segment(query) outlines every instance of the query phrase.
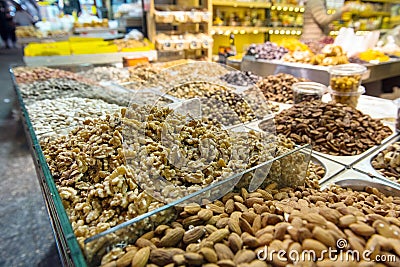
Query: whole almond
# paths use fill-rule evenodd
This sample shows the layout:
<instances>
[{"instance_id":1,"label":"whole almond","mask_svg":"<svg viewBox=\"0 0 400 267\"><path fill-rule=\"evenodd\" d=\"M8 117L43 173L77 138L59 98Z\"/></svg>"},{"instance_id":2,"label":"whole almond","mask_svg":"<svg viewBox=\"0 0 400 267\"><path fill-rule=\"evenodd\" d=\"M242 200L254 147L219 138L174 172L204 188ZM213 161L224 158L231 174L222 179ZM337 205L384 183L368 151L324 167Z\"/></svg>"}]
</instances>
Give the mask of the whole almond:
<instances>
[{"instance_id":1,"label":"whole almond","mask_svg":"<svg viewBox=\"0 0 400 267\"><path fill-rule=\"evenodd\" d=\"M254 204L263 204L264 202L264 200L260 197L250 197L245 200L245 204L248 208L252 208Z\"/></svg>"},{"instance_id":2,"label":"whole almond","mask_svg":"<svg viewBox=\"0 0 400 267\"><path fill-rule=\"evenodd\" d=\"M354 239L358 240L358 242L364 246L365 246L365 242L366 243L363 237L359 236L354 233L349 229L345 229L344 232L347 235L346 240L349 239Z\"/></svg>"},{"instance_id":3,"label":"whole almond","mask_svg":"<svg viewBox=\"0 0 400 267\"><path fill-rule=\"evenodd\" d=\"M155 231L150 231L144 234L139 238L141 238L145 239L150 240L153 238L155 233L153 232Z\"/></svg>"},{"instance_id":4,"label":"whole almond","mask_svg":"<svg viewBox=\"0 0 400 267\"><path fill-rule=\"evenodd\" d=\"M339 226L343 228L345 228L349 226L351 224L356 222L357 220L357 219L354 215L350 214L342 216L339 220Z\"/></svg>"},{"instance_id":5,"label":"whole almond","mask_svg":"<svg viewBox=\"0 0 400 267\"><path fill-rule=\"evenodd\" d=\"M224 207L223 207L210 203L211 204L207 204L207 208L213 212L213 213L217 214L221 214L225 212L225 211Z\"/></svg>"},{"instance_id":6,"label":"whole almond","mask_svg":"<svg viewBox=\"0 0 400 267\"><path fill-rule=\"evenodd\" d=\"M315 213L307 213L303 215L302 218L312 224L320 225L321 226L325 226L327 222L327 221L324 217L319 214Z\"/></svg>"},{"instance_id":7,"label":"whole almond","mask_svg":"<svg viewBox=\"0 0 400 267\"><path fill-rule=\"evenodd\" d=\"M223 259L225 260L221 260L217 262L217 265L220 267L236 267L236 265L233 261L228 259Z\"/></svg>"},{"instance_id":8,"label":"whole almond","mask_svg":"<svg viewBox=\"0 0 400 267\"><path fill-rule=\"evenodd\" d=\"M165 236L161 238L160 242L160 246L163 247L172 247L176 246L180 241L181 243L185 230L182 228L176 228L168 231L167 231Z\"/></svg>"},{"instance_id":9,"label":"whole almond","mask_svg":"<svg viewBox=\"0 0 400 267\"><path fill-rule=\"evenodd\" d=\"M356 250L361 253L363 253L364 249L364 246L360 243L358 239L354 238L348 238L348 242L350 246L350 247L352 250Z\"/></svg>"},{"instance_id":10,"label":"whole almond","mask_svg":"<svg viewBox=\"0 0 400 267\"><path fill-rule=\"evenodd\" d=\"M229 231L229 230L224 228L213 232L208 236L206 240L209 241L216 243L220 242L221 241L228 236L230 232Z\"/></svg>"},{"instance_id":11,"label":"whole almond","mask_svg":"<svg viewBox=\"0 0 400 267\"><path fill-rule=\"evenodd\" d=\"M207 224L204 228L208 234L212 234L211 233L216 231L219 229L217 228L213 225Z\"/></svg>"},{"instance_id":12,"label":"whole almond","mask_svg":"<svg viewBox=\"0 0 400 267\"><path fill-rule=\"evenodd\" d=\"M149 247L144 247L142 248L136 252L130 263L132 267L142 267L146 266L147 263L151 252Z\"/></svg>"},{"instance_id":13,"label":"whole almond","mask_svg":"<svg viewBox=\"0 0 400 267\"><path fill-rule=\"evenodd\" d=\"M214 249L212 249L208 247L202 247L199 252L203 256L205 260L211 263L216 263L218 260L218 258L217 254Z\"/></svg>"},{"instance_id":14,"label":"whole almond","mask_svg":"<svg viewBox=\"0 0 400 267\"><path fill-rule=\"evenodd\" d=\"M186 262L189 266L194 266L201 265L203 262L203 256L198 253L192 252L186 252L184 255Z\"/></svg>"},{"instance_id":15,"label":"whole almond","mask_svg":"<svg viewBox=\"0 0 400 267\"><path fill-rule=\"evenodd\" d=\"M151 240L145 239L142 237L140 237L140 238L136 240L135 245L140 248L146 247L150 247L151 249L156 248L155 244L150 241Z\"/></svg>"},{"instance_id":16,"label":"whole almond","mask_svg":"<svg viewBox=\"0 0 400 267\"><path fill-rule=\"evenodd\" d=\"M220 266L214 263L205 263L207 264L203 264L202 267L218 267Z\"/></svg>"},{"instance_id":17,"label":"whole almond","mask_svg":"<svg viewBox=\"0 0 400 267\"><path fill-rule=\"evenodd\" d=\"M246 232L244 232L241 237L243 241L243 245L247 246L251 248L255 248L259 246L261 246L260 245L257 238L253 236Z\"/></svg>"},{"instance_id":18,"label":"whole almond","mask_svg":"<svg viewBox=\"0 0 400 267\"><path fill-rule=\"evenodd\" d=\"M315 226L312 233L313 234L313 238L321 242L328 247L335 248L336 248L336 242L334 238L330 233L329 231L318 226Z\"/></svg>"},{"instance_id":19,"label":"whole almond","mask_svg":"<svg viewBox=\"0 0 400 267\"><path fill-rule=\"evenodd\" d=\"M244 212L248 210L248 208L243 204L239 202L235 202L234 204L235 210L242 212Z\"/></svg>"},{"instance_id":20,"label":"whole almond","mask_svg":"<svg viewBox=\"0 0 400 267\"><path fill-rule=\"evenodd\" d=\"M225 204L225 212L229 214L230 214L235 210L234 201L233 199L228 199Z\"/></svg>"},{"instance_id":21,"label":"whole almond","mask_svg":"<svg viewBox=\"0 0 400 267\"><path fill-rule=\"evenodd\" d=\"M327 220L333 222L331 223L337 224L342 215L340 212L334 209L329 208L325 207L323 207L319 210L319 214L326 218Z\"/></svg>"},{"instance_id":22,"label":"whole almond","mask_svg":"<svg viewBox=\"0 0 400 267\"><path fill-rule=\"evenodd\" d=\"M279 223L275 226L274 239L283 240L285 233L286 235L286 230L287 228L290 224L286 222L282 222L280 223Z\"/></svg>"},{"instance_id":23,"label":"whole almond","mask_svg":"<svg viewBox=\"0 0 400 267\"><path fill-rule=\"evenodd\" d=\"M188 213L189 214L193 215L198 213L201 209L201 206L198 204L196 203L192 203L194 204L189 204L184 207L184 211Z\"/></svg>"},{"instance_id":24,"label":"whole almond","mask_svg":"<svg viewBox=\"0 0 400 267\"><path fill-rule=\"evenodd\" d=\"M260 236L259 236L257 240L260 246L268 245L274 238L274 236L270 233L266 233L264 234Z\"/></svg>"},{"instance_id":25,"label":"whole almond","mask_svg":"<svg viewBox=\"0 0 400 267\"><path fill-rule=\"evenodd\" d=\"M183 236L183 242L186 244L197 242L205 233L205 231L204 226L197 226L185 232Z\"/></svg>"},{"instance_id":26,"label":"whole almond","mask_svg":"<svg viewBox=\"0 0 400 267\"><path fill-rule=\"evenodd\" d=\"M228 242L229 246L234 253L242 249L243 242L239 235L235 233L231 233L228 239Z\"/></svg>"},{"instance_id":27,"label":"whole almond","mask_svg":"<svg viewBox=\"0 0 400 267\"><path fill-rule=\"evenodd\" d=\"M252 228L250 224L247 220L242 217L240 217L239 220L239 224L242 231L242 232L246 232L252 235L254 235L253 229Z\"/></svg>"},{"instance_id":28,"label":"whole almond","mask_svg":"<svg viewBox=\"0 0 400 267\"><path fill-rule=\"evenodd\" d=\"M257 192L258 192L263 196L261 197L265 200L273 200L273 198L272 194L271 194L268 192L264 190L260 189L258 189Z\"/></svg>"},{"instance_id":29,"label":"whole almond","mask_svg":"<svg viewBox=\"0 0 400 267\"><path fill-rule=\"evenodd\" d=\"M241 250L234 256L233 261L236 263L234 264L249 263L256 258L256 254L251 250Z\"/></svg>"},{"instance_id":30,"label":"whole almond","mask_svg":"<svg viewBox=\"0 0 400 267\"><path fill-rule=\"evenodd\" d=\"M211 219L213 215L213 212L211 210L207 209L201 209L198 213L197 215L199 219L204 220L202 221L207 221Z\"/></svg>"},{"instance_id":31,"label":"whole almond","mask_svg":"<svg viewBox=\"0 0 400 267\"><path fill-rule=\"evenodd\" d=\"M195 215L188 217L183 220L182 222L184 227L187 228L190 226L197 226L203 224L203 221L197 216L199 215Z\"/></svg>"},{"instance_id":32,"label":"whole almond","mask_svg":"<svg viewBox=\"0 0 400 267\"><path fill-rule=\"evenodd\" d=\"M386 237L390 238L395 236L394 232L391 226L387 223L385 223L381 220L376 220L373 224L372 226L374 227L377 233L385 237Z\"/></svg>"},{"instance_id":33,"label":"whole almond","mask_svg":"<svg viewBox=\"0 0 400 267\"><path fill-rule=\"evenodd\" d=\"M292 226L291 224L290 226L288 226L286 230L287 232L290 236L292 240L297 242L298 240L299 242L299 232L297 228Z\"/></svg>"},{"instance_id":34,"label":"whole almond","mask_svg":"<svg viewBox=\"0 0 400 267\"><path fill-rule=\"evenodd\" d=\"M154 231L154 233L158 235L162 235L164 232L165 231L170 228L169 226L165 225L159 225Z\"/></svg>"},{"instance_id":35,"label":"whole almond","mask_svg":"<svg viewBox=\"0 0 400 267\"><path fill-rule=\"evenodd\" d=\"M185 258L183 254L178 254L176 255L175 255L172 257L174 264L179 266L180 265L185 265Z\"/></svg>"},{"instance_id":36,"label":"whole almond","mask_svg":"<svg viewBox=\"0 0 400 267\"><path fill-rule=\"evenodd\" d=\"M329 221L328 221L326 225L326 228L330 230L335 233L334 235L335 239L344 238L345 240L346 236L336 225Z\"/></svg>"},{"instance_id":37,"label":"whole almond","mask_svg":"<svg viewBox=\"0 0 400 267\"><path fill-rule=\"evenodd\" d=\"M369 237L375 233L375 229L372 227L366 224L362 223L352 223L354 224L350 224L349 227L355 234L367 237Z\"/></svg>"},{"instance_id":38,"label":"whole almond","mask_svg":"<svg viewBox=\"0 0 400 267\"><path fill-rule=\"evenodd\" d=\"M229 228L231 232L238 233L236 234L241 235L242 233L242 231L239 224L239 219L237 219L229 218L228 225Z\"/></svg>"},{"instance_id":39,"label":"whole almond","mask_svg":"<svg viewBox=\"0 0 400 267\"><path fill-rule=\"evenodd\" d=\"M124 254L123 256L116 260L116 267L125 267L130 265L133 257L134 257L137 252L138 251L132 250Z\"/></svg>"},{"instance_id":40,"label":"whole almond","mask_svg":"<svg viewBox=\"0 0 400 267\"><path fill-rule=\"evenodd\" d=\"M212 216L207 222L207 225L215 225L220 218L220 215L216 215Z\"/></svg>"},{"instance_id":41,"label":"whole almond","mask_svg":"<svg viewBox=\"0 0 400 267\"><path fill-rule=\"evenodd\" d=\"M298 230L298 240L299 242L303 242L306 239L312 238L312 233L307 228L303 227Z\"/></svg>"},{"instance_id":42,"label":"whole almond","mask_svg":"<svg viewBox=\"0 0 400 267\"><path fill-rule=\"evenodd\" d=\"M150 255L150 261L155 264L159 266L164 266L168 264L173 263L173 256L179 254L184 254L184 251L180 249L176 248L159 248L151 250Z\"/></svg>"},{"instance_id":43,"label":"whole almond","mask_svg":"<svg viewBox=\"0 0 400 267\"><path fill-rule=\"evenodd\" d=\"M305 239L302 243L302 249L305 250L311 250L316 252L317 257L321 257L320 256L322 252L323 251L327 251L327 247L319 241L312 239Z\"/></svg>"},{"instance_id":44,"label":"whole almond","mask_svg":"<svg viewBox=\"0 0 400 267\"><path fill-rule=\"evenodd\" d=\"M262 215L257 215L254 220L252 226L254 234L255 233L261 229L262 228L261 219L262 221L261 216Z\"/></svg>"},{"instance_id":45,"label":"whole almond","mask_svg":"<svg viewBox=\"0 0 400 267\"><path fill-rule=\"evenodd\" d=\"M230 218L221 218L220 221L219 219L215 225L218 228L224 228L228 225Z\"/></svg>"},{"instance_id":46,"label":"whole almond","mask_svg":"<svg viewBox=\"0 0 400 267\"><path fill-rule=\"evenodd\" d=\"M219 260L222 260L227 259L232 260L234 256L233 252L231 251L229 247L224 244L220 243L218 243L214 245L214 248Z\"/></svg>"}]
</instances>

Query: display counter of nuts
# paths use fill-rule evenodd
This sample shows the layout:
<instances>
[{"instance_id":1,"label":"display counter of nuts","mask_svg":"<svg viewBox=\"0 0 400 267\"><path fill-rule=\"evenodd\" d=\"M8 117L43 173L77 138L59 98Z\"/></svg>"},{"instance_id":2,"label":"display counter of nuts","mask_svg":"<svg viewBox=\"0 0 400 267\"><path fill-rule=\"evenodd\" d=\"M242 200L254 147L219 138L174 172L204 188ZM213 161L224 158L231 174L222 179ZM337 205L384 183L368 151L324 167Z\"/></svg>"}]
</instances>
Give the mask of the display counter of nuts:
<instances>
[{"instance_id":1,"label":"display counter of nuts","mask_svg":"<svg viewBox=\"0 0 400 267\"><path fill-rule=\"evenodd\" d=\"M400 244L399 196L386 196L378 190L369 186L363 187L359 191L332 186L323 191L302 187L277 189L276 184L270 184L251 193L244 189L232 192L206 206L190 205L177 211L177 218L172 222L156 227L130 243L123 246L110 246L109 252L101 258L101 266L123 266L130 263L134 266L302 266L348 266L345 259L339 258L346 253L358 253L360 257L358 261L353 260L350 266L377 266L375 261L371 264L367 259L377 259L378 255L391 256L392 262L380 262L380 266L398 266L400 259L398 248ZM313 256L300 258L302 251L314 251ZM279 257L274 253L268 254L271 250L285 252ZM362 258L362 254L365 250L370 251L369 258ZM323 255L330 248L334 256Z\"/></svg>"},{"instance_id":2,"label":"display counter of nuts","mask_svg":"<svg viewBox=\"0 0 400 267\"><path fill-rule=\"evenodd\" d=\"M400 184L399 176L400 177L399 171L400 163L399 161L400 153L399 145L400 141L400 137L398 136L388 142L380 148L367 157L361 161L354 165L354 169L367 173L369 176L378 178L382 180L392 182L390 183Z\"/></svg>"},{"instance_id":3,"label":"display counter of nuts","mask_svg":"<svg viewBox=\"0 0 400 267\"><path fill-rule=\"evenodd\" d=\"M320 101L300 103L278 114L275 119L277 133L281 133L292 139L298 144L312 143L314 151L318 154L345 165L349 165L357 161L379 147L383 143L394 135L392 129L384 124L379 119L374 119L353 108L333 103L324 103Z\"/></svg>"}]
</instances>

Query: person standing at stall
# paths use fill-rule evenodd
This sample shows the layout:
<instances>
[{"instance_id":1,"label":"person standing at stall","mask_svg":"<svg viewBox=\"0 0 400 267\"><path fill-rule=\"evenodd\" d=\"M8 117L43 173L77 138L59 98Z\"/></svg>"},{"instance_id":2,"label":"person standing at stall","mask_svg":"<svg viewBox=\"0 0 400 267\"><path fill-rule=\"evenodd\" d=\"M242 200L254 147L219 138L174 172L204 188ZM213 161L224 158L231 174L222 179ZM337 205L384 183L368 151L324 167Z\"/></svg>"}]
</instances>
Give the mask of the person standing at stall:
<instances>
[{"instance_id":1,"label":"person standing at stall","mask_svg":"<svg viewBox=\"0 0 400 267\"><path fill-rule=\"evenodd\" d=\"M6 48L10 48L15 46L16 44L15 26L12 15L10 13L10 4L5 0L0 0L0 35L4 43Z\"/></svg>"},{"instance_id":2,"label":"person standing at stall","mask_svg":"<svg viewBox=\"0 0 400 267\"><path fill-rule=\"evenodd\" d=\"M326 0L307 0L305 7L304 17L303 32L301 38L303 40L318 40L329 35L329 24L335 20L337 20L341 17L342 13L349 11L351 9L349 5L344 5L333 14L327 14Z\"/></svg>"}]
</instances>

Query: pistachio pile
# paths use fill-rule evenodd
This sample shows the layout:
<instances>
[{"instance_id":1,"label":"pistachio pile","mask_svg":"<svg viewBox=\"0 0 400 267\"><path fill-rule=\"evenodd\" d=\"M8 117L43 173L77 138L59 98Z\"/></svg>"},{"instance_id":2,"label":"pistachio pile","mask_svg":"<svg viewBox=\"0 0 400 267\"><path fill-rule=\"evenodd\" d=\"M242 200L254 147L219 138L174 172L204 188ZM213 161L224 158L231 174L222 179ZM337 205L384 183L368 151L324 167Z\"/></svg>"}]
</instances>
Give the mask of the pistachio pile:
<instances>
[{"instance_id":1,"label":"pistachio pile","mask_svg":"<svg viewBox=\"0 0 400 267\"><path fill-rule=\"evenodd\" d=\"M42 81L47 80L53 78L61 78L79 81L87 83L94 83L94 82L72 72L67 71L59 69L44 67L17 67L12 69L15 77L18 84L28 84L37 81Z\"/></svg>"},{"instance_id":2,"label":"pistachio pile","mask_svg":"<svg viewBox=\"0 0 400 267\"><path fill-rule=\"evenodd\" d=\"M292 86L294 83L308 81L303 78L297 78L289 74L279 73L279 74L267 76L257 83L257 85L261 90L264 94L266 99L269 101L273 101L283 103L292 104L294 103L293 98Z\"/></svg>"},{"instance_id":3,"label":"pistachio pile","mask_svg":"<svg viewBox=\"0 0 400 267\"><path fill-rule=\"evenodd\" d=\"M219 200L205 206L195 204L189 205L178 211L178 217L172 222L159 226L144 234L133 243L113 247L102 259L101 266L105 267L116 266L202 266L212 267L239 266L356 266L398 266L400 259L400 205L400 197L387 197L374 188L367 187L363 193L334 186L327 190L323 191L302 187L277 189L275 183L250 193L243 188L238 192L229 193Z\"/></svg>"},{"instance_id":4,"label":"pistachio pile","mask_svg":"<svg viewBox=\"0 0 400 267\"><path fill-rule=\"evenodd\" d=\"M372 159L371 163L374 168L380 173L386 177L400 184L400 141L392 144L382 151L374 158Z\"/></svg>"},{"instance_id":5,"label":"pistachio pile","mask_svg":"<svg viewBox=\"0 0 400 267\"><path fill-rule=\"evenodd\" d=\"M140 189L134 181L132 174L125 165L122 147L122 124L120 116L111 116L107 115L105 119L88 119L80 126L74 129L66 136L42 140L41 146L65 209L79 243L82 247L85 239L104 231L109 228L145 213L162 205ZM160 214L153 220L160 224L168 214Z\"/></svg>"},{"instance_id":6,"label":"pistachio pile","mask_svg":"<svg viewBox=\"0 0 400 267\"><path fill-rule=\"evenodd\" d=\"M276 129L277 132L291 138L297 144L304 144L311 143L313 146L313 150L331 155L344 156L358 155L364 152L373 146L378 145L386 138L391 135L392 131L389 127L384 125L380 120L372 118L353 108L337 103L324 103L320 101L313 101L299 103L288 109L281 112L275 117Z\"/></svg>"}]
</instances>

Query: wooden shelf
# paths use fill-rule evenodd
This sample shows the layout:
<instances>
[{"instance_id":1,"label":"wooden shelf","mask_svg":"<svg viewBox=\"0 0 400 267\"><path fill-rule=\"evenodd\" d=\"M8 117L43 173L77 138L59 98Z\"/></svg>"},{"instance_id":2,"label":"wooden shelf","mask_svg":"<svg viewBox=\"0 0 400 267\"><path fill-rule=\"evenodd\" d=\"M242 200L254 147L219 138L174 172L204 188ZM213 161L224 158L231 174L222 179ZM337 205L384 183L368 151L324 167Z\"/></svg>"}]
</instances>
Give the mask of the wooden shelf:
<instances>
[{"instance_id":1,"label":"wooden shelf","mask_svg":"<svg viewBox=\"0 0 400 267\"><path fill-rule=\"evenodd\" d=\"M266 2L253 2L255 1L249 2L230 1L216 0L218 1L212 1L212 5L215 6L223 6L238 7L257 8L270 8L271 6L271 4Z\"/></svg>"}]
</instances>

